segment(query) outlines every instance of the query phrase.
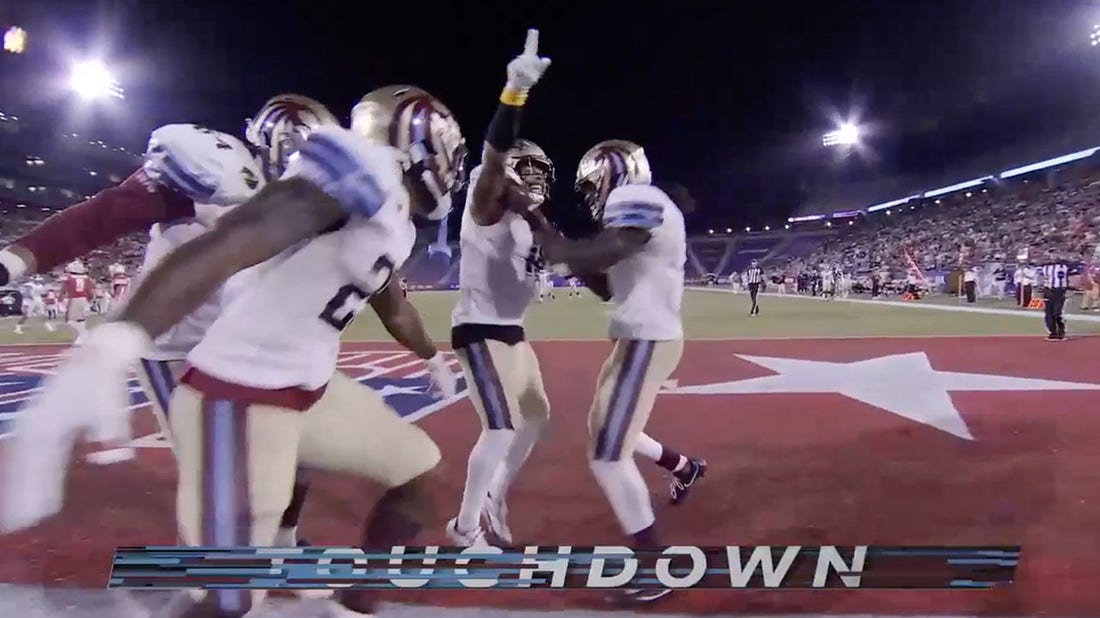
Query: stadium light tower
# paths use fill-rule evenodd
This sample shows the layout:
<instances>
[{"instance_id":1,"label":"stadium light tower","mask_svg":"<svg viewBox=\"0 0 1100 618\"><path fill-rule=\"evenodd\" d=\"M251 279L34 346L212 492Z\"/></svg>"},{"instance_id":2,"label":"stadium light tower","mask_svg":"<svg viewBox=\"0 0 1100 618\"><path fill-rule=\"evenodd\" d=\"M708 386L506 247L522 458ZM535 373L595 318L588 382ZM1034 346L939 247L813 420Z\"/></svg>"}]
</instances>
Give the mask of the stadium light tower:
<instances>
[{"instance_id":1,"label":"stadium light tower","mask_svg":"<svg viewBox=\"0 0 1100 618\"><path fill-rule=\"evenodd\" d=\"M124 91L106 66L101 61L82 61L73 65L70 75L70 86L81 98L89 100L110 97L124 99Z\"/></svg>"},{"instance_id":2,"label":"stadium light tower","mask_svg":"<svg viewBox=\"0 0 1100 618\"><path fill-rule=\"evenodd\" d=\"M1090 36L1092 46L1100 45L1100 24L1096 24Z\"/></svg>"},{"instance_id":3,"label":"stadium light tower","mask_svg":"<svg viewBox=\"0 0 1100 618\"><path fill-rule=\"evenodd\" d=\"M836 130L826 133L823 137L823 145L827 147L836 146L850 146L855 145L859 142L860 130L857 125L850 123L844 123Z\"/></svg>"}]
</instances>

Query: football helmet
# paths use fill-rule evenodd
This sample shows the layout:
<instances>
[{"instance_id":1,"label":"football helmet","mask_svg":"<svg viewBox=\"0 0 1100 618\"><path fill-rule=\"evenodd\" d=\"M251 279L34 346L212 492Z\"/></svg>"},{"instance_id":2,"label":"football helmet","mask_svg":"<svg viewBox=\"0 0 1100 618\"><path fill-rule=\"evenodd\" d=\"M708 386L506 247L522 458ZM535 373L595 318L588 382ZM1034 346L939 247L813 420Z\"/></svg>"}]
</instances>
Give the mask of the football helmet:
<instances>
[{"instance_id":1,"label":"football helmet","mask_svg":"<svg viewBox=\"0 0 1100 618\"><path fill-rule=\"evenodd\" d=\"M65 272L69 274L79 274L81 275L86 273L85 266L81 260L77 259L69 263L65 268Z\"/></svg>"},{"instance_id":2,"label":"football helmet","mask_svg":"<svg viewBox=\"0 0 1100 618\"><path fill-rule=\"evenodd\" d=\"M539 203L545 202L549 197L551 186L555 178L554 165L541 147L531 141L519 139L508 152L506 158L506 164L525 185L529 193L538 198Z\"/></svg>"},{"instance_id":3,"label":"football helmet","mask_svg":"<svg viewBox=\"0 0 1100 618\"><path fill-rule=\"evenodd\" d=\"M269 178L278 178L285 170L290 156L296 152L311 132L318 127L328 125L339 125L338 118L320 102L305 96L293 94L282 94L268 100L254 117L246 122L245 138L259 154Z\"/></svg>"},{"instance_id":4,"label":"football helmet","mask_svg":"<svg viewBox=\"0 0 1100 618\"><path fill-rule=\"evenodd\" d=\"M422 89L412 85L392 85L377 89L365 95L354 107L351 114L351 130L379 144L388 145L396 149L403 171L414 175L436 202L432 208L423 207L419 214L433 221L443 219L451 210L452 195L464 186L466 179L466 163L467 149L459 124L448 108L438 99Z\"/></svg>"},{"instance_id":5,"label":"football helmet","mask_svg":"<svg viewBox=\"0 0 1100 618\"><path fill-rule=\"evenodd\" d=\"M575 189L580 192L595 221L601 221L608 196L613 189L621 186L635 184L651 184L652 176L649 162L642 147L635 143L624 140L606 140L589 149L583 156L578 166L575 185Z\"/></svg>"}]
</instances>

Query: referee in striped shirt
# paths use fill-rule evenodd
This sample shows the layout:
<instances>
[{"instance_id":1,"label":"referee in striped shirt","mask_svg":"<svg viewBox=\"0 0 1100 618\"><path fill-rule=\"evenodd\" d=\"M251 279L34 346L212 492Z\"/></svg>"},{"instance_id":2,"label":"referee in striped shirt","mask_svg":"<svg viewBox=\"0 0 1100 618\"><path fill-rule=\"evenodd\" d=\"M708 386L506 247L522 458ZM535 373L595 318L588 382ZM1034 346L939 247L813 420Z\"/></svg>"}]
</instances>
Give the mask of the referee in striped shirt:
<instances>
[{"instance_id":1,"label":"referee in striped shirt","mask_svg":"<svg viewBox=\"0 0 1100 618\"><path fill-rule=\"evenodd\" d=\"M752 260L749 267L744 274L744 280L749 290L752 303L750 311L750 316L759 315L760 311L758 303L758 294L763 283L763 274L762 269L760 269L756 260Z\"/></svg>"},{"instance_id":2,"label":"referee in striped shirt","mask_svg":"<svg viewBox=\"0 0 1100 618\"><path fill-rule=\"evenodd\" d=\"M1045 310L1045 319L1048 332L1047 341L1060 341L1065 339L1065 324L1063 316L1063 311L1069 286L1070 268L1064 261L1058 260L1045 264L1039 268L1038 277L1044 288Z\"/></svg>"}]
</instances>

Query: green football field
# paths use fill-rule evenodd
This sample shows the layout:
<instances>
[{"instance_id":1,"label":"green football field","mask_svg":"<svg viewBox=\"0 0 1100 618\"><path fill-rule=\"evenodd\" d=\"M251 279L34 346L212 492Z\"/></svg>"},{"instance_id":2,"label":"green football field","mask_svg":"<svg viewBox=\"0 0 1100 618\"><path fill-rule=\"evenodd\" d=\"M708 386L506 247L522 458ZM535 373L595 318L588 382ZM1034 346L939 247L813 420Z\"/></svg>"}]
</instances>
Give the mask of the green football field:
<instances>
[{"instance_id":1,"label":"green football field","mask_svg":"<svg viewBox=\"0 0 1100 618\"><path fill-rule=\"evenodd\" d=\"M765 296L761 298L762 316L748 317L748 295L717 291L689 290L685 295L683 319L687 339L842 337L1029 334L1045 335L1040 312L1019 310L1020 316L934 310L864 302L827 301L796 296ZM581 298L569 298L567 290L559 290L554 299L532 306L527 322L528 337L535 340L605 340L611 308L586 291ZM449 340L450 314L457 292L411 292L410 298L419 310L430 333L439 343ZM14 319L6 318L0 333L0 344L63 342L71 340L71 333L63 327L50 334L35 322L29 324L22 335L13 334ZM346 341L384 341L390 338L367 308L345 333ZM1071 334L1100 333L1100 322L1071 321L1069 328ZM952 296L924 298L918 303L965 306ZM981 308L1012 309L1012 302L991 300L972 305ZM1076 298L1067 303L1067 311L1073 313L1080 304ZM263 319L263 308L257 308L257 319Z\"/></svg>"}]
</instances>

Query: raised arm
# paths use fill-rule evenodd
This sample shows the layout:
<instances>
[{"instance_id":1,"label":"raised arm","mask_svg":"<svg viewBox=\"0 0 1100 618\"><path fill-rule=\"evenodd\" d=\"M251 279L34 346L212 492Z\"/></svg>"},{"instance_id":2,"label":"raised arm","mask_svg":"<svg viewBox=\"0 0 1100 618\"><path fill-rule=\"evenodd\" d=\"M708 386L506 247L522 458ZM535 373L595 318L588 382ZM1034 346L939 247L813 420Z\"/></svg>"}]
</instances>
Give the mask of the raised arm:
<instances>
[{"instance_id":1,"label":"raised arm","mask_svg":"<svg viewBox=\"0 0 1100 618\"><path fill-rule=\"evenodd\" d=\"M538 57L538 30L528 30L524 52L509 63L507 69L508 80L499 98L500 102L488 128L484 145L480 173L469 190L473 192L471 215L478 225L492 225L499 221L506 209L503 199L507 184L507 153L519 136L520 112L528 97L529 90L535 85L550 64L550 59Z\"/></svg>"}]
</instances>

